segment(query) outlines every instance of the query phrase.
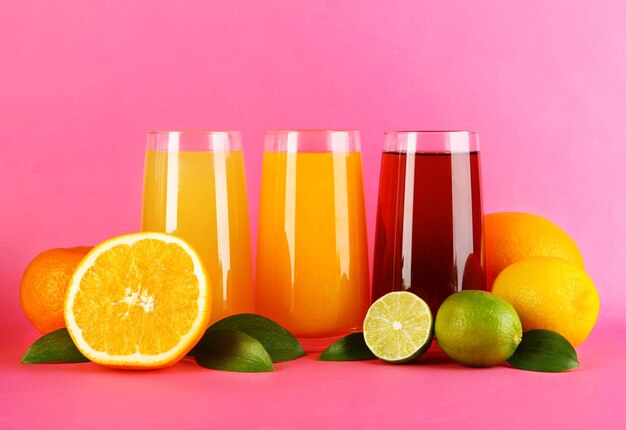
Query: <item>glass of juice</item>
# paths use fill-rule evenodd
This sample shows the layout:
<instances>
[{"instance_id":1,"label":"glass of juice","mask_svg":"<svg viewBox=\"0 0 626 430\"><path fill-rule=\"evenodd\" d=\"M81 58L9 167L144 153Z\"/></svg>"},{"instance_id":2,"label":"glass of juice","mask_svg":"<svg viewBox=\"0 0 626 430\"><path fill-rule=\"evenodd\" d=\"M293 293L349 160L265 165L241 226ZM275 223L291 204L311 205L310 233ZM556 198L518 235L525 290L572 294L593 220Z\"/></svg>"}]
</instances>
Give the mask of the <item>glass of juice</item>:
<instances>
[{"instance_id":1,"label":"glass of juice","mask_svg":"<svg viewBox=\"0 0 626 430\"><path fill-rule=\"evenodd\" d=\"M482 213L478 133L465 131L404 131L386 133L381 166L376 226L372 296L372 301L391 291L411 291L426 301L435 315L441 304L452 293L466 289L485 289L484 260L483 217Z\"/></svg>"},{"instance_id":2,"label":"glass of juice","mask_svg":"<svg viewBox=\"0 0 626 430\"><path fill-rule=\"evenodd\" d=\"M231 314L253 311L253 287L249 222L244 164L240 133L236 131L155 131L148 133L143 194L142 227L143 231L157 231L170 233L179 236L189 242L198 252L206 265L212 285L213 297L211 321L216 321Z\"/></svg>"},{"instance_id":3,"label":"glass of juice","mask_svg":"<svg viewBox=\"0 0 626 430\"><path fill-rule=\"evenodd\" d=\"M282 130L266 132L263 161L258 237L256 292L257 312L282 324L304 342L305 349L312 350L322 348L335 338L360 329L370 300L366 227L359 133L355 131L313 130Z\"/></svg>"}]
</instances>

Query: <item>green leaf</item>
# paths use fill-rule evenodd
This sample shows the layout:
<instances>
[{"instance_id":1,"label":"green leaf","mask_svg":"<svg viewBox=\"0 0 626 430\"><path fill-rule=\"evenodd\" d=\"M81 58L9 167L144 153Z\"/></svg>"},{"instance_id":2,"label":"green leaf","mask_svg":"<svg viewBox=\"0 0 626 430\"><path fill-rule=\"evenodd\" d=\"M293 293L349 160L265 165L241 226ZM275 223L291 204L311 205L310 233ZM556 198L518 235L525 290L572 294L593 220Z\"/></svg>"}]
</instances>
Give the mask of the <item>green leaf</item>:
<instances>
[{"instance_id":1,"label":"green leaf","mask_svg":"<svg viewBox=\"0 0 626 430\"><path fill-rule=\"evenodd\" d=\"M89 361L75 346L66 328L62 328L45 335L32 344L21 359L22 363L30 364L45 363L70 363L85 362Z\"/></svg>"},{"instance_id":2,"label":"green leaf","mask_svg":"<svg viewBox=\"0 0 626 430\"><path fill-rule=\"evenodd\" d=\"M270 372L274 370L270 355L266 351L261 343L252 337L246 334L235 330L223 329L207 331L202 339L206 341L200 347L196 346L195 359L199 365L212 369L239 372Z\"/></svg>"},{"instance_id":3,"label":"green leaf","mask_svg":"<svg viewBox=\"0 0 626 430\"><path fill-rule=\"evenodd\" d=\"M572 369L579 366L578 358L575 350L565 337L555 332L548 330L531 330L523 334L522 340L512 357L508 358L508 362L517 369L542 372L560 372Z\"/></svg>"},{"instance_id":4,"label":"green leaf","mask_svg":"<svg viewBox=\"0 0 626 430\"><path fill-rule=\"evenodd\" d=\"M364 336L362 332L353 333L343 337L332 344L320 355L319 360L326 361L344 361L363 360L376 359L376 357L370 350L365 343Z\"/></svg>"},{"instance_id":5,"label":"green leaf","mask_svg":"<svg viewBox=\"0 0 626 430\"><path fill-rule=\"evenodd\" d=\"M202 345L206 343L205 337L208 335L209 331L223 329L237 330L254 338L260 342L271 357L273 362L281 362L293 360L305 355L303 348L294 335L275 322L267 318L254 314L245 313L231 316L223 319L217 322L210 327L198 344L188 355L195 355L198 347L202 348Z\"/></svg>"}]
</instances>

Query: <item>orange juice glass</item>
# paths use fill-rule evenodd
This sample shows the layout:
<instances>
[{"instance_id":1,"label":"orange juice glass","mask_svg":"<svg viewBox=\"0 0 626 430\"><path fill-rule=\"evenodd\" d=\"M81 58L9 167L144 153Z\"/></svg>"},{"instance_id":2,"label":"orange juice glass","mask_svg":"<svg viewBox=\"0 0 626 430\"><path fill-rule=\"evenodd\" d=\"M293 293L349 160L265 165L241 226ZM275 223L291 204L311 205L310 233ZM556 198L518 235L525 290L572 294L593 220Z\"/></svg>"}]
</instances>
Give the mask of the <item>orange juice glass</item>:
<instances>
[{"instance_id":1,"label":"orange juice glass","mask_svg":"<svg viewBox=\"0 0 626 430\"><path fill-rule=\"evenodd\" d=\"M267 131L263 159L257 259L257 311L283 325L303 341L311 340L312 350L316 343L321 347L333 339L351 332L360 330L370 299L365 211L364 206L362 166L358 131L303 130Z\"/></svg>"},{"instance_id":2,"label":"orange juice glass","mask_svg":"<svg viewBox=\"0 0 626 430\"><path fill-rule=\"evenodd\" d=\"M158 231L172 233L186 240L198 251L206 266L211 280L213 297L211 321L216 321L231 314L253 311L251 254L246 186L243 155L239 131L159 131L148 133L148 142L146 151L142 219L142 230L147 231Z\"/></svg>"}]
</instances>

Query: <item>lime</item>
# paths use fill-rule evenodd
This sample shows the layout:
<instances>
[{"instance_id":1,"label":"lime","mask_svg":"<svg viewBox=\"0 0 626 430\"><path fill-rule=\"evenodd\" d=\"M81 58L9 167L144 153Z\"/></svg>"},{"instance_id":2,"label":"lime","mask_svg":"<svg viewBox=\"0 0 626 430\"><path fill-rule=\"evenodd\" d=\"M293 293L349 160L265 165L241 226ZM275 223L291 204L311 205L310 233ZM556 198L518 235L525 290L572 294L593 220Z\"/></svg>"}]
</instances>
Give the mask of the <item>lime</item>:
<instances>
[{"instance_id":1,"label":"lime","mask_svg":"<svg viewBox=\"0 0 626 430\"><path fill-rule=\"evenodd\" d=\"M433 332L433 319L432 314L427 304L415 294L403 291L389 293L380 298L372 304L367 313L364 322L364 338L367 345L374 355L382 360L392 363L405 363L416 359L428 350L432 340Z\"/></svg>"},{"instance_id":2,"label":"lime","mask_svg":"<svg viewBox=\"0 0 626 430\"><path fill-rule=\"evenodd\" d=\"M514 353L522 338L522 327L520 319L515 310L508 302L488 292L467 290L450 295L442 304L438 311L435 326L435 335L440 348L452 359L462 364L473 367L487 367L496 365L508 359Z\"/></svg>"}]
</instances>

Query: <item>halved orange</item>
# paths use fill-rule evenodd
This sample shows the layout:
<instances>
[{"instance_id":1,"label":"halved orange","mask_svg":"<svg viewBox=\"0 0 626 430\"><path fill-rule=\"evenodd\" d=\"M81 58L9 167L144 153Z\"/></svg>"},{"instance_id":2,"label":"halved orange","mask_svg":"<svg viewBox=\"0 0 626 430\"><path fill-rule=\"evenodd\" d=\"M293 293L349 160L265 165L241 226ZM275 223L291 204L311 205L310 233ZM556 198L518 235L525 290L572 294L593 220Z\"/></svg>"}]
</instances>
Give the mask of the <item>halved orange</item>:
<instances>
[{"instance_id":1,"label":"halved orange","mask_svg":"<svg viewBox=\"0 0 626 430\"><path fill-rule=\"evenodd\" d=\"M65 301L64 314L67 328L78 349L93 362L112 367L127 368L159 368L174 364L185 355L198 341L208 326L211 304L210 284L207 272L199 256L187 242L174 236L162 233L142 232L115 237L100 244L91 250L77 267L70 281Z\"/></svg>"}]
</instances>

